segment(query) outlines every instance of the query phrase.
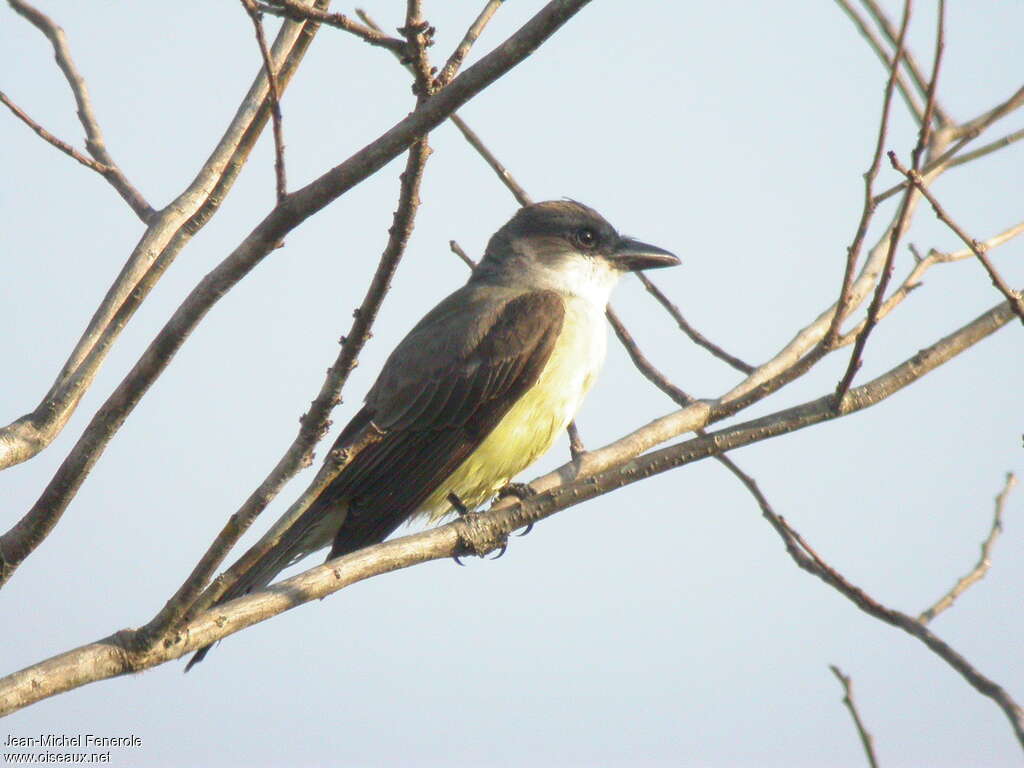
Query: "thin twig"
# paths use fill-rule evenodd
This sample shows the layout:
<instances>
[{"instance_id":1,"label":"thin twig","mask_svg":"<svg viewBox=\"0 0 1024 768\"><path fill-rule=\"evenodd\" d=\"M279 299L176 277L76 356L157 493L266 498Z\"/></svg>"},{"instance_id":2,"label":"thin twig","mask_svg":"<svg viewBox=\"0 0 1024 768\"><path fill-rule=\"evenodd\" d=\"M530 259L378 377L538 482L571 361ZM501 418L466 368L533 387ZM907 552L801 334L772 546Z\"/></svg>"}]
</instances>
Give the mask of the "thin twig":
<instances>
[{"instance_id":1,"label":"thin twig","mask_svg":"<svg viewBox=\"0 0 1024 768\"><path fill-rule=\"evenodd\" d=\"M842 685L844 694L842 701L848 710L854 722L866 756L871 768L878 768L878 762L874 751L873 738L866 728L860 716L853 697L852 684L851 678L843 673L836 665L829 665L830 670Z\"/></svg>"},{"instance_id":2,"label":"thin twig","mask_svg":"<svg viewBox=\"0 0 1024 768\"><path fill-rule=\"evenodd\" d=\"M675 385L645 357L630 334L611 307L605 313L618 339L623 345L634 364L641 373L659 389L666 394L682 408L694 403L695 399ZM754 495L760 505L763 498L753 478L742 470L730 457L723 453L714 455L714 458L740 480L743 485ZM694 433L699 437L707 437L708 433L702 428L697 428Z\"/></svg>"},{"instance_id":3,"label":"thin twig","mask_svg":"<svg viewBox=\"0 0 1024 768\"><path fill-rule=\"evenodd\" d=\"M421 104L434 92L431 66L427 54L427 48L433 44L434 29L422 16L421 0L406 0L406 18L404 26L398 30L405 38L407 43L404 54L400 58L401 63L405 64L414 76L414 92Z\"/></svg>"},{"instance_id":4,"label":"thin twig","mask_svg":"<svg viewBox=\"0 0 1024 768\"><path fill-rule=\"evenodd\" d=\"M929 202L937 217L951 229L972 252L982 264L989 276L992 283L1007 299L1020 319L1024 324L1024 300L1020 292L1014 291L1005 281L992 264L986 253L987 249L985 243L974 240L955 222L941 206L931 192L927 189L920 173L913 169L906 169L899 162L894 152L888 152L892 167L905 176L908 180Z\"/></svg>"},{"instance_id":5,"label":"thin twig","mask_svg":"<svg viewBox=\"0 0 1024 768\"><path fill-rule=\"evenodd\" d=\"M891 22L875 0L861 0L889 41L894 47L898 46L897 35ZM922 96L926 96L928 91L928 84L923 78L922 71L909 51L905 51L904 56L906 66L916 87ZM951 126L956 123L945 112L942 108L936 105L933 111L934 116L941 126Z\"/></svg>"},{"instance_id":6,"label":"thin twig","mask_svg":"<svg viewBox=\"0 0 1024 768\"><path fill-rule=\"evenodd\" d=\"M33 410L0 429L0 469L28 460L51 444L74 412L81 398L91 385L108 353L126 325L185 245L215 214L228 195L268 119L266 79L261 66L252 85L217 145L188 187L155 215L93 315L50 389ZM318 27L312 23L287 21L278 33L275 44L281 66L278 73L280 84L286 85L295 73ZM0 561L0 585L9 574ZM328 0L314 0L318 5Z\"/></svg>"},{"instance_id":7,"label":"thin twig","mask_svg":"<svg viewBox=\"0 0 1024 768\"><path fill-rule=\"evenodd\" d=\"M1001 491L995 498L993 520L988 534L980 546L980 556L972 570L958 580L954 586L937 601L918 616L918 621L927 625L938 615L953 605L954 601L969 588L982 579L991 567L991 554L996 540L1002 531L1003 515L1006 501L1017 482L1014 473L1007 473L1005 483Z\"/></svg>"},{"instance_id":8,"label":"thin twig","mask_svg":"<svg viewBox=\"0 0 1024 768\"><path fill-rule=\"evenodd\" d=\"M520 186L507 169L483 143L477 135L458 114L453 114L450 119L456 126L466 139L494 171L498 177L513 195L520 205L525 206L532 204L532 200L525 190Z\"/></svg>"},{"instance_id":9,"label":"thin twig","mask_svg":"<svg viewBox=\"0 0 1024 768\"><path fill-rule=\"evenodd\" d=\"M472 270L476 268L476 262L471 258L467 254L455 240L450 240L449 243L451 251L456 255Z\"/></svg>"},{"instance_id":10,"label":"thin twig","mask_svg":"<svg viewBox=\"0 0 1024 768\"><path fill-rule=\"evenodd\" d=\"M895 71L895 84L917 124L921 125L923 118L923 109L902 75L898 70L896 61L891 59L882 42L868 23L853 6L850 0L835 0L851 20L868 43L887 71L891 72Z\"/></svg>"},{"instance_id":11,"label":"thin twig","mask_svg":"<svg viewBox=\"0 0 1024 768\"><path fill-rule=\"evenodd\" d=\"M980 158L1006 147L1024 138L1024 129L1020 129L980 147L978 149L965 153L954 158L946 165L946 169L951 169Z\"/></svg>"},{"instance_id":12,"label":"thin twig","mask_svg":"<svg viewBox=\"0 0 1024 768\"><path fill-rule=\"evenodd\" d=\"M996 703L1007 717L1020 744L1024 748L1024 712L1005 689L979 671L965 658L913 617L885 606L846 579L818 555L810 546L782 517L771 512L764 515L784 542L788 553L799 567L817 577L837 590L864 612L909 634L922 642L962 676L973 688Z\"/></svg>"},{"instance_id":13,"label":"thin twig","mask_svg":"<svg viewBox=\"0 0 1024 768\"><path fill-rule=\"evenodd\" d=\"M261 53L268 82L269 98L271 112L275 152L276 200L280 203L287 195L286 173L284 156L283 121L280 105L280 93L270 51L268 47L260 14L253 0L240 0L250 18L254 27L256 39Z\"/></svg>"},{"instance_id":14,"label":"thin twig","mask_svg":"<svg viewBox=\"0 0 1024 768\"><path fill-rule=\"evenodd\" d=\"M453 114L448 118L460 131L466 139L488 164L513 195L521 206L531 205L533 201L505 167L475 133L458 114ZM376 30L380 30L379 26L363 9L358 9L357 13L367 26Z\"/></svg>"},{"instance_id":15,"label":"thin twig","mask_svg":"<svg viewBox=\"0 0 1024 768\"><path fill-rule=\"evenodd\" d=\"M86 133L86 149L100 165L90 167L100 173L111 185L144 223L149 223L156 213L138 190L129 181L107 150L102 132L94 112L86 83L77 68L71 55L64 30L46 15L22 0L7 0L12 9L31 23L45 35L53 47L55 59L70 87L76 103L79 120ZM46 136L33 126L35 131L52 144L81 162L79 157L65 149L68 145ZM31 126L35 124L22 117ZM12 105L5 100L6 104L13 109Z\"/></svg>"},{"instance_id":16,"label":"thin twig","mask_svg":"<svg viewBox=\"0 0 1024 768\"><path fill-rule=\"evenodd\" d=\"M709 340L688 322L677 307L657 286L649 277L642 272L635 273L645 288L673 318L681 330L696 344L704 348L714 356L737 370L749 375L755 368L737 357L729 353Z\"/></svg>"},{"instance_id":17,"label":"thin twig","mask_svg":"<svg viewBox=\"0 0 1024 768\"><path fill-rule=\"evenodd\" d=\"M945 0L939 0L937 12L937 25L933 58L933 68L927 88L925 115L919 130L919 136L917 144L912 152L912 166L914 170L920 170L922 157L931 142L932 128L932 118L937 108L936 99L937 87L943 54L945 49Z\"/></svg>"},{"instance_id":18,"label":"thin twig","mask_svg":"<svg viewBox=\"0 0 1024 768\"><path fill-rule=\"evenodd\" d=\"M899 64L905 51L904 42L910 14L910 5L905 5L898 47L889 68L889 74L884 91L883 102L875 146L870 165L864 176L864 199L860 217L853 241L848 248L841 288L834 315L822 343L825 348L833 348L838 338L841 326L851 311L851 295L855 271L867 232L877 206L873 194L873 186L879 170L887 134L894 87L897 81ZM854 10L840 0L852 15Z\"/></svg>"},{"instance_id":19,"label":"thin twig","mask_svg":"<svg viewBox=\"0 0 1024 768\"><path fill-rule=\"evenodd\" d=\"M110 171L110 167L82 154L72 146L52 134L36 122L0 90L0 102L7 106L10 111L43 139L84 166L100 174L104 175Z\"/></svg>"},{"instance_id":20,"label":"thin twig","mask_svg":"<svg viewBox=\"0 0 1024 768\"><path fill-rule=\"evenodd\" d=\"M955 159L962 148L975 139L996 122L1024 105L1024 85L1018 89L1005 101L974 119L958 126L954 133L958 140L940 155L926 163L921 172L924 177L930 177L937 172L953 166ZM878 204L906 188L909 182L903 181L875 196L874 203Z\"/></svg>"},{"instance_id":21,"label":"thin twig","mask_svg":"<svg viewBox=\"0 0 1024 768\"><path fill-rule=\"evenodd\" d=\"M433 89L437 90L446 86L458 71L473 45L498 9L502 6L503 0L487 0L486 4L469 28L461 41L433 81Z\"/></svg>"},{"instance_id":22,"label":"thin twig","mask_svg":"<svg viewBox=\"0 0 1024 768\"><path fill-rule=\"evenodd\" d=\"M639 348L634 339L610 305L606 312L606 316L616 336L623 346L637 369L660 390L666 394L682 408L694 402L693 398L675 385L649 361Z\"/></svg>"},{"instance_id":23,"label":"thin twig","mask_svg":"<svg viewBox=\"0 0 1024 768\"><path fill-rule=\"evenodd\" d=\"M858 335L845 372L835 388L835 407L838 409L842 400L849 388L856 373L860 368L863 351L870 335L877 323L880 309L889 283L893 274L895 255L899 241L906 228L911 206L912 191L908 188L901 202L895 225L890 232L888 248L885 260L869 306L864 327ZM904 50L905 40L912 8L911 0L905 0L902 20L893 63L899 60ZM924 123L919 137L919 143L927 134ZM844 278L844 291L847 283Z\"/></svg>"},{"instance_id":24,"label":"thin twig","mask_svg":"<svg viewBox=\"0 0 1024 768\"><path fill-rule=\"evenodd\" d=\"M355 35L368 44L390 50L398 54L403 54L406 45L404 41L384 34L381 30L356 22L341 13L328 13L313 7L303 6L295 0L262 0L259 5L259 11L296 20L310 20L340 29Z\"/></svg>"},{"instance_id":25,"label":"thin twig","mask_svg":"<svg viewBox=\"0 0 1024 768\"><path fill-rule=\"evenodd\" d=\"M916 255L914 266L897 289L892 292L882 305L878 314L878 320L883 319L912 292L922 285L921 278L934 265L954 262L975 256L971 250L966 248L952 253L939 252L933 249L925 256ZM988 250L997 247L1024 233L1024 220L985 241L984 245ZM865 320L860 323L838 339L834 346L835 350L853 343L863 327Z\"/></svg>"}]
</instances>

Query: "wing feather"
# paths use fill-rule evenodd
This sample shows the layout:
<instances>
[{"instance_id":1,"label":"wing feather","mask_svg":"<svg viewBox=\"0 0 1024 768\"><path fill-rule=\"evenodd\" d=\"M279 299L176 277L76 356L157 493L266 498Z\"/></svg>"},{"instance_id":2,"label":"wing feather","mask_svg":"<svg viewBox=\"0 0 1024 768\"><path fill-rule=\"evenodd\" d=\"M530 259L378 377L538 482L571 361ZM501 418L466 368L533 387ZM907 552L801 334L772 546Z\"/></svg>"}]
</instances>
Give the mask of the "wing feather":
<instances>
[{"instance_id":1,"label":"wing feather","mask_svg":"<svg viewBox=\"0 0 1024 768\"><path fill-rule=\"evenodd\" d=\"M393 353L357 418L386 432L383 439L363 449L310 508L323 515L344 499L348 504L348 514L335 539L331 558L383 539L408 518L479 445L521 395L535 383L548 360L562 328L564 310L561 298L551 291L540 291L512 296L496 307L487 297L460 296L458 291L435 310L441 319L432 325L428 316ZM444 312L446 302L469 301L464 313ZM474 298L485 307L473 307Z\"/></svg>"}]
</instances>

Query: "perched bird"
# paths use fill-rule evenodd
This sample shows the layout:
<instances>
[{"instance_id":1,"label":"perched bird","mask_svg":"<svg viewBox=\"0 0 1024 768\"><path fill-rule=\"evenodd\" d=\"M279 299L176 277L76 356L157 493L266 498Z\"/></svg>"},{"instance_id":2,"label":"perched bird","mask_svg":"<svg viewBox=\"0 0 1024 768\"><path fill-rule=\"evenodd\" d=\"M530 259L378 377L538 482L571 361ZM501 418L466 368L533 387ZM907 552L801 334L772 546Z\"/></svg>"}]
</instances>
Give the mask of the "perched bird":
<instances>
[{"instance_id":1,"label":"perched bird","mask_svg":"<svg viewBox=\"0 0 1024 768\"><path fill-rule=\"evenodd\" d=\"M255 563L223 596L222 602L268 584L284 567L331 544L328 560L384 540L402 523L418 515L434 521L460 507L475 509L498 493L512 478L546 452L575 415L604 361L607 341L606 308L612 289L625 272L679 264L669 251L622 236L593 209L573 201L547 201L523 207L490 239L484 256L465 285L440 302L412 330L390 355L360 410L338 437L333 450L356 449L351 460L288 530L278 544ZM189 668L204 657L208 646L192 657Z\"/></svg>"}]
</instances>

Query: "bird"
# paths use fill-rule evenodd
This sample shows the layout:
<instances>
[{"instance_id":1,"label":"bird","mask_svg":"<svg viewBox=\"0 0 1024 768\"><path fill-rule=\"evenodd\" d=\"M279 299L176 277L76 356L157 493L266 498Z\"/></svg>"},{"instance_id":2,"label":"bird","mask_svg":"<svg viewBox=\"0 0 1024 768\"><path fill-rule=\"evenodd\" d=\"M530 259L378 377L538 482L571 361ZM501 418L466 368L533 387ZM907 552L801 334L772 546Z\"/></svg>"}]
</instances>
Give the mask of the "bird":
<instances>
[{"instance_id":1,"label":"bird","mask_svg":"<svg viewBox=\"0 0 1024 768\"><path fill-rule=\"evenodd\" d=\"M421 516L434 523L450 514L480 507L509 485L512 479L546 452L574 418L605 360L607 341L606 310L613 288L627 272L678 265L681 261L669 251L619 234L597 211L574 200L553 200L523 206L493 235L467 282L441 301L420 320L390 354L362 406L337 438L331 453L351 452L351 458L273 547L252 564L220 598L219 604L267 585L280 571L315 551L330 546L329 560L384 540L404 522ZM205 646L189 661L186 671L203 659L211 646Z\"/></svg>"}]
</instances>

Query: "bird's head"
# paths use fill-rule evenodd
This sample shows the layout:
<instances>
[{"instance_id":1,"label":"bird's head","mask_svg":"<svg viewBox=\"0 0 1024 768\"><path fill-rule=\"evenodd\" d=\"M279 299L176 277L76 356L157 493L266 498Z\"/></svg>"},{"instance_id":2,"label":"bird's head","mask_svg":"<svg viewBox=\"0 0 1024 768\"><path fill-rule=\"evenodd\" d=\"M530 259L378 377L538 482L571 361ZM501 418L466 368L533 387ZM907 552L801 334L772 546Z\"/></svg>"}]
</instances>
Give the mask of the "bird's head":
<instances>
[{"instance_id":1,"label":"bird's head","mask_svg":"<svg viewBox=\"0 0 1024 768\"><path fill-rule=\"evenodd\" d=\"M545 289L580 296L602 305L606 304L612 289L621 275L627 272L680 264L679 259L668 251L621 235L596 211L575 201L545 201L523 207L490 240L484 257L475 271L472 279L538 289Z\"/></svg>"}]
</instances>

